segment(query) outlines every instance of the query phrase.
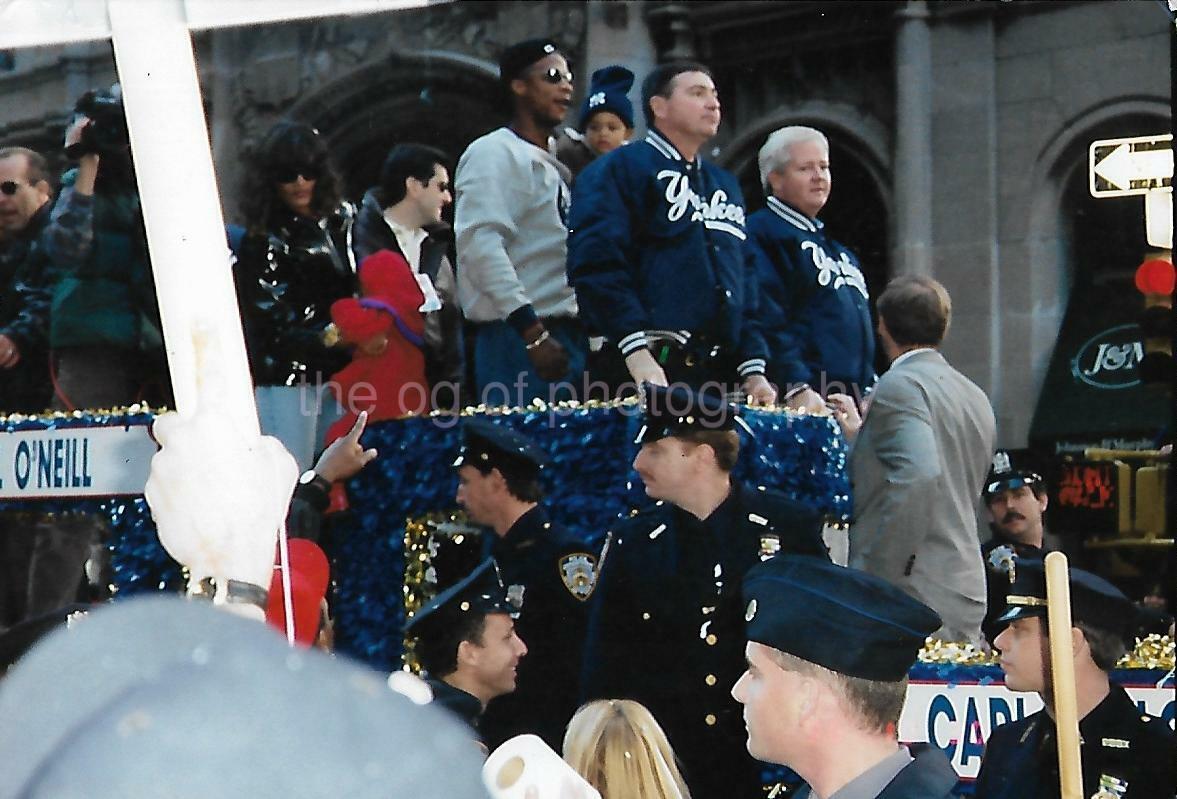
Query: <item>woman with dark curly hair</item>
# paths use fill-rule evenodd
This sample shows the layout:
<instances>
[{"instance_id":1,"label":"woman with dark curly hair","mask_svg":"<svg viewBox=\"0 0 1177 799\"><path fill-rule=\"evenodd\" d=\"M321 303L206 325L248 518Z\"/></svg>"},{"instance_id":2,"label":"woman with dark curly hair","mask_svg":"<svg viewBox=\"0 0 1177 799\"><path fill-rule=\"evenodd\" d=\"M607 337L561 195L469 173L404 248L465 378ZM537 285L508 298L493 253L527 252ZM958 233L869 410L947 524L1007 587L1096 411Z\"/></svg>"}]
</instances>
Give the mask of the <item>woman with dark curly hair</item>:
<instances>
[{"instance_id":1,"label":"woman with dark curly hair","mask_svg":"<svg viewBox=\"0 0 1177 799\"><path fill-rule=\"evenodd\" d=\"M326 141L315 129L302 123L280 122L269 131L247 163L242 204L246 226L237 244L236 279L262 430L281 439L304 470L309 467L326 427L339 412L325 385L331 376L350 361L348 351L331 345L324 334L331 322L330 304L356 293L356 264L351 242L355 207L341 198L341 182L329 163Z\"/></svg>"}]
</instances>

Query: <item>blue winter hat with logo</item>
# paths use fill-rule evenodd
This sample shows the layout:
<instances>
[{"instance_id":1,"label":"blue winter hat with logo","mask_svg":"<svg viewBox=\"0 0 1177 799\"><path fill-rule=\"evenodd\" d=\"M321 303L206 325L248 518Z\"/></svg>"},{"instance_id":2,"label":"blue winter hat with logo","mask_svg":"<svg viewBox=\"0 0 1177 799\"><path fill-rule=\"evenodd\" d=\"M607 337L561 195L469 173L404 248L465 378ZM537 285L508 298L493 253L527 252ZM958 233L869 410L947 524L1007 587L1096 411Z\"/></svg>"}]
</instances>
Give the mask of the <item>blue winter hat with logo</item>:
<instances>
[{"instance_id":1,"label":"blue winter hat with logo","mask_svg":"<svg viewBox=\"0 0 1177 799\"><path fill-rule=\"evenodd\" d=\"M623 66L611 65L597 70L592 74L590 87L581 108L579 129L583 132L593 114L603 111L609 111L616 114L629 129L634 127L633 106L627 95L633 85L635 78L634 73Z\"/></svg>"}]
</instances>

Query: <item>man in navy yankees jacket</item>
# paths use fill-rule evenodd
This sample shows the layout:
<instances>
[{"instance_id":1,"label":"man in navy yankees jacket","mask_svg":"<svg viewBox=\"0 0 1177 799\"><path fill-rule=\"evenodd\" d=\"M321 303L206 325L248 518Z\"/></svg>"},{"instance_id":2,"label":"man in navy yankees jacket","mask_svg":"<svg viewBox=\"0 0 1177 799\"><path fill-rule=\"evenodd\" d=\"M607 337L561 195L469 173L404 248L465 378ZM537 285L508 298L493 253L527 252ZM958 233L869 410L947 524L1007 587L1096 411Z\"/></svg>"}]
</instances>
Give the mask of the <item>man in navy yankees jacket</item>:
<instances>
[{"instance_id":1,"label":"man in navy yankees jacket","mask_svg":"<svg viewBox=\"0 0 1177 799\"><path fill-rule=\"evenodd\" d=\"M820 410L828 393L854 395L858 400L875 382L874 365L875 341L866 282L853 252L827 235L822 222L816 218L830 196L831 182L828 139L819 131L811 127L791 126L772 132L758 154L761 183L768 197L766 207L748 217L749 246L757 265L760 283L760 313L770 353L769 369L789 407Z\"/></svg>"},{"instance_id":2,"label":"man in navy yankees jacket","mask_svg":"<svg viewBox=\"0 0 1177 799\"><path fill-rule=\"evenodd\" d=\"M746 248L745 207L736 177L699 157L702 146L716 134L721 119L717 90L706 66L679 61L657 66L643 82L642 95L649 135L596 160L581 173L574 188L570 221L568 273L589 328L606 338L607 367L592 374L616 385L628 381L666 385L673 381L725 391L737 382L754 402L774 402L777 394L765 377L768 355L757 316L757 284L755 267Z\"/></svg>"}]
</instances>

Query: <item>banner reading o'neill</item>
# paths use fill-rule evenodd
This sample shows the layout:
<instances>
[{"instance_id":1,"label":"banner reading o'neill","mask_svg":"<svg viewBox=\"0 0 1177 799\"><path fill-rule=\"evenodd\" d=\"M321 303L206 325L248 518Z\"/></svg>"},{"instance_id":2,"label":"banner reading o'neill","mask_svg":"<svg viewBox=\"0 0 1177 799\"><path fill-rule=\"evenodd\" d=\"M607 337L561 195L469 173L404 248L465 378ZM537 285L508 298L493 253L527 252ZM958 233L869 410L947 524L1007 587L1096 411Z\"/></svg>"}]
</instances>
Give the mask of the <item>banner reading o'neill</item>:
<instances>
[{"instance_id":1,"label":"banner reading o'neill","mask_svg":"<svg viewBox=\"0 0 1177 799\"><path fill-rule=\"evenodd\" d=\"M146 424L115 427L68 427L49 429L11 431L0 436L0 500L40 499L95 496L142 495L149 472L151 458L158 449Z\"/></svg>"}]
</instances>

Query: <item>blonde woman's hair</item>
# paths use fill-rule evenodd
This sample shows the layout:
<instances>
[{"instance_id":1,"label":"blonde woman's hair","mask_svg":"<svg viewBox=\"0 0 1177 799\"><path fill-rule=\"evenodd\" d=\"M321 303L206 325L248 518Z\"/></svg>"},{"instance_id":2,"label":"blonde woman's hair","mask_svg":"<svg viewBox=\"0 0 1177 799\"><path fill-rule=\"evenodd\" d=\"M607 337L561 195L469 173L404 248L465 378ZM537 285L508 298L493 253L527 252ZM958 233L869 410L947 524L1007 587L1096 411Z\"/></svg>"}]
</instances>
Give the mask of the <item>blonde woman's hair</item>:
<instances>
[{"instance_id":1,"label":"blonde woman's hair","mask_svg":"<svg viewBox=\"0 0 1177 799\"><path fill-rule=\"evenodd\" d=\"M690 795L677 765L674 753L660 725L643 705L631 700L598 700L586 704L579 709L569 723L563 743L564 759L602 794L602 799L690 799Z\"/></svg>"}]
</instances>

